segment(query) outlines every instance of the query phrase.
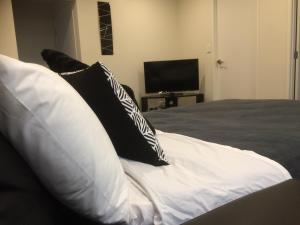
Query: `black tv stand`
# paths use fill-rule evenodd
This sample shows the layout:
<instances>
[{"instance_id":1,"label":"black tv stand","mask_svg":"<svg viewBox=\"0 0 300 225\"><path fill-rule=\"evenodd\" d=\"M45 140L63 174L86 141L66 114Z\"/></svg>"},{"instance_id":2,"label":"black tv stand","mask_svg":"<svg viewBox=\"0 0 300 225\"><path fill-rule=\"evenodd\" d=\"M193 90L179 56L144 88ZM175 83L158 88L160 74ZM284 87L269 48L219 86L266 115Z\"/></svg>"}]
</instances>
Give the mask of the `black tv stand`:
<instances>
[{"instance_id":1,"label":"black tv stand","mask_svg":"<svg viewBox=\"0 0 300 225\"><path fill-rule=\"evenodd\" d=\"M150 96L154 96L158 95L162 97L177 97L182 96L185 94L181 92L182 93L172 92L159 92L158 94L148 95Z\"/></svg>"},{"instance_id":2,"label":"black tv stand","mask_svg":"<svg viewBox=\"0 0 300 225\"><path fill-rule=\"evenodd\" d=\"M149 95L142 96L141 99L142 107L141 107L143 112L155 109L159 108L158 107L152 108L148 106L148 100L151 99L164 99L164 106L160 108L166 108L178 106L178 98L185 97L191 97L195 96L196 98L196 103L199 103L204 101L204 94L200 93L168 93L164 92L166 93L161 93Z\"/></svg>"}]
</instances>

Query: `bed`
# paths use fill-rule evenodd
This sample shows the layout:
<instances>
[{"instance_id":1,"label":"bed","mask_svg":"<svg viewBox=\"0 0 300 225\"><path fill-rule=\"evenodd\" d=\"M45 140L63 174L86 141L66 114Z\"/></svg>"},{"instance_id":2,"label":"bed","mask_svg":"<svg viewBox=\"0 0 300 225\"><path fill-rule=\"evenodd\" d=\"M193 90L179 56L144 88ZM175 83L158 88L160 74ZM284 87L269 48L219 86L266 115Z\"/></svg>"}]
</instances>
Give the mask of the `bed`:
<instances>
[{"instance_id":1,"label":"bed","mask_svg":"<svg viewBox=\"0 0 300 225\"><path fill-rule=\"evenodd\" d=\"M1 224L15 224L26 221L31 224L66 224L61 220L70 221L63 211L73 215L72 225L81 224L80 216L69 211L50 196L49 192L65 205L90 219L82 224L117 223L135 225L172 225L181 224L206 212L246 195L290 179L298 170L291 162L292 156L278 152L273 157L259 152L255 154L259 142L252 136L261 128L264 136L262 145L273 140L273 145L262 149L275 149L274 138L277 142L287 129L292 137L292 131L296 131L297 121L290 118L290 112L286 113L287 123L278 124L281 120L273 117L275 108L283 116L282 108L290 108L289 105L276 106L277 101L264 102L256 101L222 101L150 112L145 115L156 128L156 134L151 129L130 97L104 65L97 63L84 70L79 71L76 78L84 78L79 82L81 86L86 79L89 84L81 89L91 95L91 100L97 104L101 98L105 103L95 109L78 89L74 89L57 74L39 65L24 63L2 55L0 68L1 76L0 100L1 140L3 145L0 182L0 212L7 217L0 217ZM113 136L107 134L107 128L103 126L103 117L97 117L96 109L107 110L111 105L122 110L106 114L109 122L121 119L130 120L131 127L138 131L136 136L127 136L141 138L141 130L145 133L144 140L159 147L157 152L137 147L135 138L129 138L128 146L121 145L122 151L126 148L136 155L131 159L116 155L118 151L113 143ZM130 129L124 129L124 123L117 123L113 132L117 133L124 140ZM112 96L108 105L106 96L99 86L103 84ZM270 108L270 117L263 118L267 113L258 109ZM11 181L9 174L5 171L14 171L15 180ZM101 82L96 83L90 79L90 74L98 81L101 76ZM14 194L16 189L22 194L22 199ZM290 104L297 109L295 102L285 101L286 104ZM284 139L283 146L294 142ZM15 152L14 148L25 159L26 163ZM262 125L265 120L273 126ZM38 202L41 197L50 201ZM251 112L241 113L245 107ZM15 205L23 206L15 212ZM153 161L145 163L152 156ZM245 126L247 117L249 127ZM241 131L246 131L244 138ZM281 135L276 136L277 129ZM33 216L34 212L41 216ZM136 117L131 119L127 115ZM291 115L296 117L297 112Z\"/></svg>"}]
</instances>

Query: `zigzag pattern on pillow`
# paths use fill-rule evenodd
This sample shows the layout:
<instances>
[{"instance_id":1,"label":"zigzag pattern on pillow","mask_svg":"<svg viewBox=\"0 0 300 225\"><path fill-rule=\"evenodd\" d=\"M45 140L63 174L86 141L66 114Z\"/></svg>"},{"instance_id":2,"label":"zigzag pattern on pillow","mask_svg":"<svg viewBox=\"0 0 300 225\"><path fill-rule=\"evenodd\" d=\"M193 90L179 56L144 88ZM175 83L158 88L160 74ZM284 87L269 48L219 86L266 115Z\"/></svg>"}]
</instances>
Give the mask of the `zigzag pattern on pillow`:
<instances>
[{"instance_id":1,"label":"zigzag pattern on pillow","mask_svg":"<svg viewBox=\"0 0 300 225\"><path fill-rule=\"evenodd\" d=\"M137 107L133 102L133 101L123 88L115 78L111 71L106 67L103 63L99 62L104 71L105 74L115 94L125 109L129 117L133 120L135 125L139 130L140 132L145 138L151 147L158 155L159 159L167 162L164 152L160 146L157 140L152 131L149 127L146 121Z\"/></svg>"}]
</instances>

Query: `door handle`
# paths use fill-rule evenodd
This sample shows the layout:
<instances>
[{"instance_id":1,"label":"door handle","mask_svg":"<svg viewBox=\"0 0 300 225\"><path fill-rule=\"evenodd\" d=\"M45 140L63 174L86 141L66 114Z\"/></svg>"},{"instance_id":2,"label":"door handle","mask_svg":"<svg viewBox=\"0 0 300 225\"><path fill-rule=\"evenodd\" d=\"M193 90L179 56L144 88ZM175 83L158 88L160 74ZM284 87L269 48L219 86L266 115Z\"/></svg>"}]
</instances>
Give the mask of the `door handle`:
<instances>
[{"instance_id":1,"label":"door handle","mask_svg":"<svg viewBox=\"0 0 300 225\"><path fill-rule=\"evenodd\" d=\"M219 59L215 62L217 62L217 64L221 65L225 62L223 60Z\"/></svg>"}]
</instances>

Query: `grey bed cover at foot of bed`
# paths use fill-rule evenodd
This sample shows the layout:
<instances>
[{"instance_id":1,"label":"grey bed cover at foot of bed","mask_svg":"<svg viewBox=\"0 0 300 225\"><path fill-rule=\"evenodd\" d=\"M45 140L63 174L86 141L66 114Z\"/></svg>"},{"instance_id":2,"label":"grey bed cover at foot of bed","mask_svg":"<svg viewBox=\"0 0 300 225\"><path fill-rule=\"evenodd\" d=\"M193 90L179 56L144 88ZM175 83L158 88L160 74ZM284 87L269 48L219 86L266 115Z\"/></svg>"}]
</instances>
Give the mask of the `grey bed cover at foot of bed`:
<instances>
[{"instance_id":1,"label":"grey bed cover at foot of bed","mask_svg":"<svg viewBox=\"0 0 300 225\"><path fill-rule=\"evenodd\" d=\"M213 102L203 103L182 107L177 107L145 113L145 115L151 122L155 128L163 131L177 133L200 139L206 141L227 145L241 149L252 150L259 154L275 160L286 168L294 178L300 178L300 101L284 100L223 100Z\"/></svg>"}]
</instances>

